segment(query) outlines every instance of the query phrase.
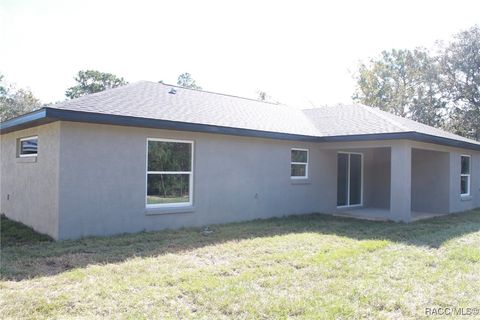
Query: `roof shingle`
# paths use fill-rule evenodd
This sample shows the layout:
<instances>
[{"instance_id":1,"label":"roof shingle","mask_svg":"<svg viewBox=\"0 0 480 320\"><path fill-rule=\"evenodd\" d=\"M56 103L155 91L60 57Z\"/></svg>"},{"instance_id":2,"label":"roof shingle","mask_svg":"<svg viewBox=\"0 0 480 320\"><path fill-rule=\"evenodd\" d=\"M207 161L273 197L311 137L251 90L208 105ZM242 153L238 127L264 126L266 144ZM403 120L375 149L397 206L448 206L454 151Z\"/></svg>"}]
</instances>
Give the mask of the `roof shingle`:
<instances>
[{"instance_id":1,"label":"roof shingle","mask_svg":"<svg viewBox=\"0 0 480 320\"><path fill-rule=\"evenodd\" d=\"M387 133L416 132L424 134L476 144L480 145L480 142L463 137L408 119L371 107L358 104L353 105L349 105L329 106L303 110L304 112L315 125L318 131L319 136L337 136L350 135L373 134Z\"/></svg>"},{"instance_id":2,"label":"roof shingle","mask_svg":"<svg viewBox=\"0 0 480 320\"><path fill-rule=\"evenodd\" d=\"M317 130L304 113L294 108L278 104L266 103L255 100L190 89L175 87L176 94L169 93L172 86L159 83L142 81L117 88L86 96L51 106L58 109L128 116L184 122L265 131L303 135L316 136Z\"/></svg>"}]
</instances>

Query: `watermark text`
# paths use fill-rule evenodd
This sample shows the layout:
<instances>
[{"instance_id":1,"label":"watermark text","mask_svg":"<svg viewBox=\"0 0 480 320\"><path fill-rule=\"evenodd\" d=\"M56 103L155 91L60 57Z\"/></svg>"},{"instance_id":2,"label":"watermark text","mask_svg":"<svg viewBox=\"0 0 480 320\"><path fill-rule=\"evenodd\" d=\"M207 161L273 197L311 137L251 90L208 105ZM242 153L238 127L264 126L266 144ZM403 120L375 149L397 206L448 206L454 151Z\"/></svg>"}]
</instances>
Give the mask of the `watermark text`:
<instances>
[{"instance_id":1,"label":"watermark text","mask_svg":"<svg viewBox=\"0 0 480 320\"><path fill-rule=\"evenodd\" d=\"M480 314L480 307L428 307L426 308L425 309L425 315L430 316L476 316Z\"/></svg>"}]
</instances>

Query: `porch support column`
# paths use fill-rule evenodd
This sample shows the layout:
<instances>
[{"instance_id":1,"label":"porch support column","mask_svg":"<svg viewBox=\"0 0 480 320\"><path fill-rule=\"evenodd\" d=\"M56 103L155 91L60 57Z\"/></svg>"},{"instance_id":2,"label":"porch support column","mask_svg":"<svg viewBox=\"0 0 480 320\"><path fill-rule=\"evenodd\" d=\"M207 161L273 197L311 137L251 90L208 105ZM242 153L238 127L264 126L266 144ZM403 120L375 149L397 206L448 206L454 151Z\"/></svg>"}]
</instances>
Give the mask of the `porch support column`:
<instances>
[{"instance_id":1,"label":"porch support column","mask_svg":"<svg viewBox=\"0 0 480 320\"><path fill-rule=\"evenodd\" d=\"M392 145L391 148L391 175L390 210L390 218L395 221L409 222L412 220L411 211L411 171L412 153L411 146L406 142L400 142Z\"/></svg>"}]
</instances>

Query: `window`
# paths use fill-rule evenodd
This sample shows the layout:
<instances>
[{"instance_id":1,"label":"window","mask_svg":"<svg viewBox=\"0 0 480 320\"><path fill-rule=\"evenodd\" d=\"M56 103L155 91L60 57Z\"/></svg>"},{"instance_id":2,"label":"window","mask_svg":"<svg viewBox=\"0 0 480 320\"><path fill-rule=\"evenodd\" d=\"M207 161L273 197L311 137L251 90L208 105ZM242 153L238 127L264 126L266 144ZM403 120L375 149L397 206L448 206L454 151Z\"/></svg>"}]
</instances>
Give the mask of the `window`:
<instances>
[{"instance_id":1,"label":"window","mask_svg":"<svg viewBox=\"0 0 480 320\"><path fill-rule=\"evenodd\" d=\"M308 149L291 149L291 178L294 179L307 179L308 177Z\"/></svg>"},{"instance_id":2,"label":"window","mask_svg":"<svg viewBox=\"0 0 480 320\"><path fill-rule=\"evenodd\" d=\"M193 165L193 141L163 140L165 139L147 139L147 188L146 203L147 207L171 207L192 205Z\"/></svg>"},{"instance_id":3,"label":"window","mask_svg":"<svg viewBox=\"0 0 480 320\"><path fill-rule=\"evenodd\" d=\"M461 177L460 181L461 193L462 196L469 196L470 194L470 187L471 161L471 157L468 155L462 155L461 158Z\"/></svg>"},{"instance_id":4,"label":"window","mask_svg":"<svg viewBox=\"0 0 480 320\"><path fill-rule=\"evenodd\" d=\"M36 136L31 136L33 137L28 137L19 139L19 145L18 143L19 148L19 152L18 153L19 157L28 157L37 156L38 152L38 137Z\"/></svg>"}]
</instances>

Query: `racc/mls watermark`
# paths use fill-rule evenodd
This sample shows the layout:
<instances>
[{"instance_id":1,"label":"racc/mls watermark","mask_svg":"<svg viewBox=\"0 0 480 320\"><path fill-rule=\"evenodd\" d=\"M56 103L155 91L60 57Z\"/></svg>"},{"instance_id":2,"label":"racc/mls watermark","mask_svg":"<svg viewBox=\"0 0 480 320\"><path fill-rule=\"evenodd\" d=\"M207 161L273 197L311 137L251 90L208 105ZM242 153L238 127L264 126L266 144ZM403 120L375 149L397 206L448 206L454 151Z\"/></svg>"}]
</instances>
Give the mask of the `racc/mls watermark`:
<instances>
[{"instance_id":1,"label":"racc/mls watermark","mask_svg":"<svg viewBox=\"0 0 480 320\"><path fill-rule=\"evenodd\" d=\"M480 307L426 307L425 310L425 315L428 316L476 316L480 314Z\"/></svg>"}]
</instances>

